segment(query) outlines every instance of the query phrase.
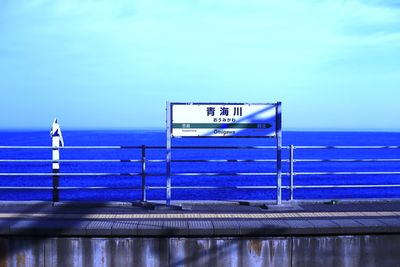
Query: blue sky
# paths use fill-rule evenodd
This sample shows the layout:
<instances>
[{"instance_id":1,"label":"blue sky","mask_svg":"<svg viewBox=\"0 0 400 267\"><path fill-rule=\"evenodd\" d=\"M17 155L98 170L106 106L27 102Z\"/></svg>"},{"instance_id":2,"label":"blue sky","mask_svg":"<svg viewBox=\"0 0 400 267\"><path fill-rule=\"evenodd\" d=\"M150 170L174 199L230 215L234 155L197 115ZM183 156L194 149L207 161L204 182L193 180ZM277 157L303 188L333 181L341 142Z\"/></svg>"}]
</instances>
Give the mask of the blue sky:
<instances>
[{"instance_id":1,"label":"blue sky","mask_svg":"<svg viewBox=\"0 0 400 267\"><path fill-rule=\"evenodd\" d=\"M63 127L71 129L165 128L165 101L202 102L283 102L283 125L285 129L400 130L400 1L333 1L299 0L287 1L191 0L138 1L124 0L115 1L47 0L1 0L0 6L0 129L49 129L54 117L58 117Z\"/></svg>"}]
</instances>

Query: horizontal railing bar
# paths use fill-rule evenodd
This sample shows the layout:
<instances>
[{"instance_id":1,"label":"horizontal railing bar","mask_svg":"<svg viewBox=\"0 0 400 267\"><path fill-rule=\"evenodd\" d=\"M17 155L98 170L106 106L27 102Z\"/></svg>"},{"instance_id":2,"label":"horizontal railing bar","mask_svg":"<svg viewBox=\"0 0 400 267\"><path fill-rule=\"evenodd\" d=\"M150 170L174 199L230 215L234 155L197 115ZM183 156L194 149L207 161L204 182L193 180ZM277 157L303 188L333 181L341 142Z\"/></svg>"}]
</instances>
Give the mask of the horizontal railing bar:
<instances>
[{"instance_id":1,"label":"horizontal railing bar","mask_svg":"<svg viewBox=\"0 0 400 267\"><path fill-rule=\"evenodd\" d=\"M122 159L123 160L115 159L116 160L110 159L81 159L61 160L51 160L33 159L1 159L0 162L20 163L27 162L48 162L52 163L73 162L95 162L93 163L101 162L105 162L103 163L110 162L124 162L137 163L142 161L140 160L132 160L126 159L128 160Z\"/></svg>"},{"instance_id":2,"label":"horizontal railing bar","mask_svg":"<svg viewBox=\"0 0 400 267\"><path fill-rule=\"evenodd\" d=\"M295 162L400 162L400 159L296 159L292 161Z\"/></svg>"},{"instance_id":3,"label":"horizontal railing bar","mask_svg":"<svg viewBox=\"0 0 400 267\"><path fill-rule=\"evenodd\" d=\"M276 146L173 146L170 148L175 149L276 149ZM282 148L287 149L290 147L288 146L282 146Z\"/></svg>"},{"instance_id":4,"label":"horizontal railing bar","mask_svg":"<svg viewBox=\"0 0 400 267\"><path fill-rule=\"evenodd\" d=\"M276 186L230 186L226 187L210 186L172 186L172 189L222 189L227 190L232 189L230 190L239 189L276 189ZM57 189L62 190L75 190L79 189L84 190L124 190L140 190L143 188L135 187L116 187L94 186L89 187L79 186L65 186L63 187L57 187ZM53 190L54 188L49 186L39 187L35 187L25 186L21 187L11 186L0 186L0 190ZM147 186L146 189L148 190L165 189L165 186ZM288 188L286 185L281 188Z\"/></svg>"},{"instance_id":5,"label":"horizontal railing bar","mask_svg":"<svg viewBox=\"0 0 400 267\"><path fill-rule=\"evenodd\" d=\"M400 146L294 146L295 149L400 149Z\"/></svg>"},{"instance_id":6,"label":"horizontal railing bar","mask_svg":"<svg viewBox=\"0 0 400 267\"><path fill-rule=\"evenodd\" d=\"M294 188L368 188L391 187L400 187L400 184L375 184L373 185L295 185Z\"/></svg>"},{"instance_id":7,"label":"horizontal railing bar","mask_svg":"<svg viewBox=\"0 0 400 267\"><path fill-rule=\"evenodd\" d=\"M155 159L151 160L153 159L146 160L148 159L144 160L147 162L154 163L162 163L167 161L165 160L159 159Z\"/></svg>"},{"instance_id":8,"label":"horizontal railing bar","mask_svg":"<svg viewBox=\"0 0 400 267\"><path fill-rule=\"evenodd\" d=\"M253 160L249 159L214 159L208 160L200 159L190 160L182 159L180 160L171 160L171 162L176 162L183 163L188 162L186 163L191 163L210 162L276 162L276 160L274 159L257 159ZM282 160L282 162L289 162L289 160Z\"/></svg>"},{"instance_id":9,"label":"horizontal railing bar","mask_svg":"<svg viewBox=\"0 0 400 267\"><path fill-rule=\"evenodd\" d=\"M276 146L173 146L170 148L175 149L276 149ZM146 146L146 149L166 149L166 146ZM288 146L284 146L281 148L288 148Z\"/></svg>"},{"instance_id":10,"label":"horizontal railing bar","mask_svg":"<svg viewBox=\"0 0 400 267\"><path fill-rule=\"evenodd\" d=\"M140 146L63 146L65 147L60 147L60 149L138 149L142 147Z\"/></svg>"},{"instance_id":11,"label":"horizontal railing bar","mask_svg":"<svg viewBox=\"0 0 400 267\"><path fill-rule=\"evenodd\" d=\"M62 176L138 176L142 173L55 173L0 173L0 176L55 176L53 175ZM255 173L251 172L233 173L206 173L186 172L181 173L171 173L172 176L271 176L277 174L274 172L265 172ZM400 175L400 172L394 172L296 172L292 175ZM161 173L146 173L147 176L164 176L167 174ZM282 173L282 175L287 176L290 174L288 173Z\"/></svg>"},{"instance_id":12,"label":"horizontal railing bar","mask_svg":"<svg viewBox=\"0 0 400 267\"><path fill-rule=\"evenodd\" d=\"M87 159L89 160L83 159L61 160L54 161L54 160L31 159L0 159L0 163L8 162L12 163L37 162L48 162L52 163L73 162L114 162L123 162L138 163L142 160L129 160L121 159L123 160L115 159ZM220 159L212 160L187 160L184 159L180 160L171 160L171 162L183 163L186 162L190 163L211 162L277 162L273 159L257 159L253 160L249 159L224 159L218 160ZM154 163L158 162L161 163L166 161L164 160L146 160L146 162L150 162ZM289 162L289 160L282 160L282 162Z\"/></svg>"},{"instance_id":13,"label":"horizontal railing bar","mask_svg":"<svg viewBox=\"0 0 400 267\"><path fill-rule=\"evenodd\" d=\"M99 190L110 190L108 189L115 190L140 190L143 188L139 187L110 187L94 186L90 187L74 186L67 186L65 187L57 187L57 189L62 190L71 190L80 189ZM55 188L51 187L30 187L25 186L21 187L11 186L0 186L0 190L52 190Z\"/></svg>"},{"instance_id":14,"label":"horizontal railing bar","mask_svg":"<svg viewBox=\"0 0 400 267\"><path fill-rule=\"evenodd\" d=\"M173 149L276 149L276 146L172 146ZM143 146L65 146L63 147L59 147L59 149L141 149ZM53 146L20 146L0 146L0 149L53 149ZM145 146L146 149L165 149L165 146ZM290 148L287 146L282 146L282 148L286 149Z\"/></svg>"},{"instance_id":15,"label":"horizontal railing bar","mask_svg":"<svg viewBox=\"0 0 400 267\"><path fill-rule=\"evenodd\" d=\"M16 163L20 162L20 163L37 162L56 162L52 160L48 160L32 159L2 159L1 158L0 163Z\"/></svg>"},{"instance_id":16,"label":"horizontal railing bar","mask_svg":"<svg viewBox=\"0 0 400 267\"><path fill-rule=\"evenodd\" d=\"M0 146L0 149L51 149L54 147L50 146Z\"/></svg>"},{"instance_id":17,"label":"horizontal railing bar","mask_svg":"<svg viewBox=\"0 0 400 267\"><path fill-rule=\"evenodd\" d=\"M0 173L0 176L141 176L141 173Z\"/></svg>"},{"instance_id":18,"label":"horizontal railing bar","mask_svg":"<svg viewBox=\"0 0 400 267\"><path fill-rule=\"evenodd\" d=\"M233 159L217 159L205 160L201 159L197 160L175 159L176 160L171 160L171 162L183 163L187 162L188 163L192 163L211 162L276 162L276 160L274 159L257 159L253 160L247 159L237 159L239 160ZM149 159L151 160L146 160L146 162L157 163L161 163L166 162L166 160L160 159L153 159L155 160ZM289 160L287 159L283 159L282 162L289 162Z\"/></svg>"},{"instance_id":19,"label":"horizontal railing bar","mask_svg":"<svg viewBox=\"0 0 400 267\"><path fill-rule=\"evenodd\" d=\"M87 160L83 159L79 159L75 160L60 160L57 162L124 162L137 163L142 161L140 160L122 159L114 159L116 160L110 159L91 159Z\"/></svg>"},{"instance_id":20,"label":"horizontal railing bar","mask_svg":"<svg viewBox=\"0 0 400 267\"><path fill-rule=\"evenodd\" d=\"M89 187L69 186L66 186L62 187L57 187L57 189L64 190L74 190L78 189L83 190L142 190L142 188L140 187L111 187L93 186Z\"/></svg>"},{"instance_id":21,"label":"horizontal railing bar","mask_svg":"<svg viewBox=\"0 0 400 267\"><path fill-rule=\"evenodd\" d=\"M305 146L299 145L301 146L294 146L295 149L400 149L400 146ZM276 146L173 146L172 149L276 149ZM59 149L141 149L143 146L65 146L63 147L59 147ZM53 146L20 146L0 146L0 149L53 149ZM146 149L165 149L165 146L145 146ZM289 146L282 146L283 149L289 149Z\"/></svg>"},{"instance_id":22,"label":"horizontal railing bar","mask_svg":"<svg viewBox=\"0 0 400 267\"><path fill-rule=\"evenodd\" d=\"M142 175L141 173L0 173L0 176L137 176ZM193 173L187 172L189 173L172 173L171 176L261 176L276 175L276 173L197 173L193 172ZM161 173L146 173L146 176L164 176L167 174ZM282 173L282 175L290 175L287 173Z\"/></svg>"},{"instance_id":23,"label":"horizontal railing bar","mask_svg":"<svg viewBox=\"0 0 400 267\"><path fill-rule=\"evenodd\" d=\"M214 186L173 186L170 188L175 189L225 189L223 190L232 189L276 189L276 186L226 186L222 187ZM161 189L165 189L165 186L147 186L149 187L145 187L150 190ZM285 186L281 188L285 188L287 186Z\"/></svg>"},{"instance_id":24,"label":"horizontal railing bar","mask_svg":"<svg viewBox=\"0 0 400 267\"><path fill-rule=\"evenodd\" d=\"M182 173L171 173L171 176L263 176L276 175L276 173L203 173L189 172L186 172ZM167 174L163 173L146 173L146 176L164 176ZM282 173L283 176L287 176L290 174L288 173Z\"/></svg>"},{"instance_id":25,"label":"horizontal railing bar","mask_svg":"<svg viewBox=\"0 0 400 267\"><path fill-rule=\"evenodd\" d=\"M400 172L295 172L297 173L293 173L293 175L399 175L400 173Z\"/></svg>"},{"instance_id":26,"label":"horizontal railing bar","mask_svg":"<svg viewBox=\"0 0 400 267\"><path fill-rule=\"evenodd\" d=\"M52 187L46 186L48 187L43 186L43 187L34 186L36 187L24 186L19 187L13 186L0 186L0 190L37 190L51 190L55 189Z\"/></svg>"},{"instance_id":27,"label":"horizontal railing bar","mask_svg":"<svg viewBox=\"0 0 400 267\"><path fill-rule=\"evenodd\" d=\"M276 173L172 173L171 176L261 176L276 175ZM288 175L287 172L286 174L282 174L284 175Z\"/></svg>"},{"instance_id":28,"label":"horizontal railing bar","mask_svg":"<svg viewBox=\"0 0 400 267\"><path fill-rule=\"evenodd\" d=\"M142 147L140 146L65 146L63 147L58 147L58 149L129 149L138 149ZM51 146L0 146L0 149L53 149L53 147Z\"/></svg>"}]
</instances>

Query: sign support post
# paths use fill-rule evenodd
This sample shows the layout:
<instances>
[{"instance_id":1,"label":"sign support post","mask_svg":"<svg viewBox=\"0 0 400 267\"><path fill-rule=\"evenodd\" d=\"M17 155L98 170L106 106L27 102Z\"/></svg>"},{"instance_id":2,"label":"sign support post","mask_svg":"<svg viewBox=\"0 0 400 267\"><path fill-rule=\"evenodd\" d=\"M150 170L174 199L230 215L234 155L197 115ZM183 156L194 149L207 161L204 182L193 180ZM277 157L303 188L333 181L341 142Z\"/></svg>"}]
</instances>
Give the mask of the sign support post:
<instances>
[{"instance_id":1,"label":"sign support post","mask_svg":"<svg viewBox=\"0 0 400 267\"><path fill-rule=\"evenodd\" d=\"M166 120L166 205L169 206L171 205L171 153L171 103L167 101L166 106L166 115L167 113Z\"/></svg>"}]
</instances>

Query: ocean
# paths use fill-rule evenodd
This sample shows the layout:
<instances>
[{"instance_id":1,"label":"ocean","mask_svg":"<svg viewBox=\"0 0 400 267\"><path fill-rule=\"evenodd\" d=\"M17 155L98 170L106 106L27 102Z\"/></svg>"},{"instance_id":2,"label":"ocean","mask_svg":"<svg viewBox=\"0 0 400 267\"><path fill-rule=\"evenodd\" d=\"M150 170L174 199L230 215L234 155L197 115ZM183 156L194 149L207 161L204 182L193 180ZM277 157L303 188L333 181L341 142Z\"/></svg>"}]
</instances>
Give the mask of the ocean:
<instances>
[{"instance_id":1,"label":"ocean","mask_svg":"<svg viewBox=\"0 0 400 267\"><path fill-rule=\"evenodd\" d=\"M172 176L172 186L183 187L200 186L225 187L221 189L205 189L185 188L172 190L172 200L272 200L276 198L276 189L232 189L238 186L276 186L276 178L272 176L227 176ZM298 186L307 185L363 185L388 184L393 186L389 187L353 188L295 188L293 197L298 200L309 199L400 198L400 187L394 186L400 184L400 175L349 175L295 175L294 184ZM60 201L76 200L83 201L133 201L141 199L141 176L60 176L60 187L82 187L78 189L65 189L60 191ZM400 132L325 132L285 131L283 135L283 146L400 146ZM63 131L65 146L165 146L166 140L164 131ZM275 172L275 162L172 162L172 173L187 172L206 173L204 172L235 173ZM395 162L294 162L294 172L400 172L400 161ZM400 159L400 149L294 149L295 159ZM270 149L172 149L172 160L200 159L274 159L277 151ZM60 173L135 173L141 171L141 164L128 162L96 163L77 163L68 162L60 164ZM141 155L140 149L61 149L60 159L140 159ZM48 131L0 131L0 146L51 146L51 138ZM275 140L259 138L251 139L234 139L208 138L202 139L187 138L173 140L172 146L275 146ZM52 176L0 176L0 187L52 187ZM52 191L48 189L0 189L0 200L52 200ZM20 163L0 162L0 173L51 173L51 162ZM9 159L51 159L52 149L4 149L0 150L0 160ZM146 167L147 178L146 183L149 187L165 187L165 162L147 162ZM147 200L165 200L165 189L147 189ZM146 149L146 159L165 159L165 149ZM283 188L283 200L289 199L289 190ZM289 185L289 176L283 176L282 185ZM289 172L289 163L283 162L283 172ZM82 189L84 187L111 187L108 189ZM289 155L288 150L283 150L283 159L288 159Z\"/></svg>"}]
</instances>

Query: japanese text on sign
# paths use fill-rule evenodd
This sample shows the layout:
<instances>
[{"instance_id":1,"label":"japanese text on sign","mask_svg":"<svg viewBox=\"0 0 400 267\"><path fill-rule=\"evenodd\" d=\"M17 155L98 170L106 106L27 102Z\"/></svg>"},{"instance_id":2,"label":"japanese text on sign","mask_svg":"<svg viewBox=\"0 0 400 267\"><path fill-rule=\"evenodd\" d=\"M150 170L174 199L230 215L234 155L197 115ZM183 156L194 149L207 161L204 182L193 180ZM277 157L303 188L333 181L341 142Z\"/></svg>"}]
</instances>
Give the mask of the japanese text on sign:
<instances>
[{"instance_id":1,"label":"japanese text on sign","mask_svg":"<svg viewBox=\"0 0 400 267\"><path fill-rule=\"evenodd\" d=\"M185 104L187 103L171 103L172 112L171 131L172 137L191 137L208 136L212 137L253 136L260 137L264 136L271 137L275 136L275 119L276 113L275 104L225 104L203 103Z\"/></svg>"}]
</instances>

